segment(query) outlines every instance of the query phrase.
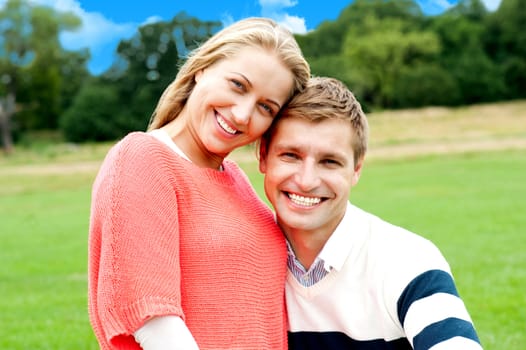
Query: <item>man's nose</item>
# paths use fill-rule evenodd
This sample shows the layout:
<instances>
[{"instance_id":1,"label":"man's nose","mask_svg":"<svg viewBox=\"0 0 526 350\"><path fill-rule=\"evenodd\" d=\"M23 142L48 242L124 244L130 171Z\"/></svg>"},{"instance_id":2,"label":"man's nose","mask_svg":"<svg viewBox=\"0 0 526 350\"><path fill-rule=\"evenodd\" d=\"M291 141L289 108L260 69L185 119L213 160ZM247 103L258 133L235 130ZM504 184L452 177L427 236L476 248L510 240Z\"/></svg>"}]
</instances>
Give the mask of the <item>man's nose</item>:
<instances>
[{"instance_id":1,"label":"man's nose","mask_svg":"<svg viewBox=\"0 0 526 350\"><path fill-rule=\"evenodd\" d=\"M298 169L296 176L296 182L300 189L304 191L309 191L319 186L321 181L317 170L315 166L312 161L304 161Z\"/></svg>"}]
</instances>

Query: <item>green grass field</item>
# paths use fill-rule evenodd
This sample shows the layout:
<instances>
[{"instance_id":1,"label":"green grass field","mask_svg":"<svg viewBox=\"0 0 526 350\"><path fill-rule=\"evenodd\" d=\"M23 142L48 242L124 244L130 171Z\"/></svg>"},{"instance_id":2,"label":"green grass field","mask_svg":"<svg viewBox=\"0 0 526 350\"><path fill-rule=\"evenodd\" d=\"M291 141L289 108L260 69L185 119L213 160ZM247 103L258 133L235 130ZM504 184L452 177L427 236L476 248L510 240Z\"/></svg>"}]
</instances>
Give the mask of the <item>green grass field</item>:
<instances>
[{"instance_id":1,"label":"green grass field","mask_svg":"<svg viewBox=\"0 0 526 350\"><path fill-rule=\"evenodd\" d=\"M394 223L405 227L434 241L449 261L461 295L467 305L486 350L521 350L526 342L526 253L525 229L526 225L526 149L509 146L505 149L445 152L388 156L374 156L374 146L359 183L350 194L353 203ZM9 158L0 157L0 349L98 349L88 321L86 299L87 234L91 183L108 144L73 147L61 144L21 150ZM439 135L420 140L408 136L407 140L394 140L391 134L371 143L379 148L417 142L417 149L443 138ZM252 153L239 162L249 175L259 193L263 195L261 178ZM526 122L522 129L512 128L508 134L491 135L491 139L526 139ZM375 127L386 120L371 118L373 139ZM414 135L424 134L425 126L419 126L421 132ZM446 142L453 143L450 132ZM523 120L526 112L521 108Z\"/></svg>"}]
</instances>

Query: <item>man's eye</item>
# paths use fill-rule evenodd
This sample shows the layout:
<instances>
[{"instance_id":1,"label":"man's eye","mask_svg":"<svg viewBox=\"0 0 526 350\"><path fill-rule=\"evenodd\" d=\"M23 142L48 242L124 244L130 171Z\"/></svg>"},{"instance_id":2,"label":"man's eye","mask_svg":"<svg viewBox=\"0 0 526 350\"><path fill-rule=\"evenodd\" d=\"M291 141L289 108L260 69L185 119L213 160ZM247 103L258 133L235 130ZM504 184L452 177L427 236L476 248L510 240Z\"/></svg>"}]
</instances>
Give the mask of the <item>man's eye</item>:
<instances>
[{"instance_id":1,"label":"man's eye","mask_svg":"<svg viewBox=\"0 0 526 350\"><path fill-rule=\"evenodd\" d=\"M280 155L282 158L289 159L296 159L298 158L296 154L291 152L284 152Z\"/></svg>"},{"instance_id":2,"label":"man's eye","mask_svg":"<svg viewBox=\"0 0 526 350\"><path fill-rule=\"evenodd\" d=\"M329 166L341 166L341 163L339 161L332 159L326 159L321 162Z\"/></svg>"}]
</instances>

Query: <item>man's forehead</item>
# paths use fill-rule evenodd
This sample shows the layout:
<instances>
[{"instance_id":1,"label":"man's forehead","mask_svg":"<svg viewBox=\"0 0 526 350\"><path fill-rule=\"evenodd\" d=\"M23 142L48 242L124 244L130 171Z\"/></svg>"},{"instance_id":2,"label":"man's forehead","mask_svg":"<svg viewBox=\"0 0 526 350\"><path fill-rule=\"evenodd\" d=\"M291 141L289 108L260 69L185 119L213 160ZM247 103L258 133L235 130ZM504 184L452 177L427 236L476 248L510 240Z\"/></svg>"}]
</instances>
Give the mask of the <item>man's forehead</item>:
<instances>
[{"instance_id":1,"label":"man's forehead","mask_svg":"<svg viewBox=\"0 0 526 350\"><path fill-rule=\"evenodd\" d=\"M333 154L340 154L348 152L352 152L352 134L350 126L344 121L337 119L329 119L312 121L300 118L284 118L277 126L272 138L272 143L274 148L293 150L305 152L313 152L330 155Z\"/></svg>"}]
</instances>

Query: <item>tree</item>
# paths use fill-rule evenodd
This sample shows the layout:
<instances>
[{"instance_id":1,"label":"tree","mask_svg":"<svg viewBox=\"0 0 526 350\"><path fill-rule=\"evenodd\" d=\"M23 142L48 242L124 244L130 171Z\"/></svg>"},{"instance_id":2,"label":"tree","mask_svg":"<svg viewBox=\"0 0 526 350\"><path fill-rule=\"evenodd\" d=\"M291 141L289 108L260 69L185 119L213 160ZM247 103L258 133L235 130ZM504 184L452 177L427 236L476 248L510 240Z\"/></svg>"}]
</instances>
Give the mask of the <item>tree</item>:
<instances>
[{"instance_id":1,"label":"tree","mask_svg":"<svg viewBox=\"0 0 526 350\"><path fill-rule=\"evenodd\" d=\"M502 0L498 10L490 15L488 19L488 29L487 34L484 38L485 49L488 54L502 69L502 74L504 78L504 83L506 87L506 98L526 98L526 32L525 28L526 20L526 13L523 0Z\"/></svg>"},{"instance_id":2,"label":"tree","mask_svg":"<svg viewBox=\"0 0 526 350\"><path fill-rule=\"evenodd\" d=\"M487 12L479 0L464 0L446 13L430 21L429 28L439 36L443 48L436 62L453 76L460 90L461 98L458 102L464 104L469 104L502 99L505 90L503 76L501 69L487 54L484 48L483 41L487 34L485 23Z\"/></svg>"},{"instance_id":3,"label":"tree","mask_svg":"<svg viewBox=\"0 0 526 350\"><path fill-rule=\"evenodd\" d=\"M455 105L459 104L462 99L461 92L457 82L451 73L437 64L432 63L422 63L410 66L403 67L395 84L395 98L394 105L397 107L413 107L436 106Z\"/></svg>"},{"instance_id":4,"label":"tree","mask_svg":"<svg viewBox=\"0 0 526 350\"><path fill-rule=\"evenodd\" d=\"M357 30L362 27L367 18L374 17L381 20L394 18L417 23L423 20L423 14L420 8L416 2L412 0L354 0L348 7L344 8L338 17L335 21L324 21L313 31L309 33L295 36L304 54L310 62L312 58L316 58L328 55L336 55L342 53L342 45L349 29Z\"/></svg>"},{"instance_id":5,"label":"tree","mask_svg":"<svg viewBox=\"0 0 526 350\"><path fill-rule=\"evenodd\" d=\"M21 72L31 59L30 45L28 37L23 29L27 18L28 6L21 1L11 0L6 3L4 10L0 12L0 33L1 41L0 58L1 78L0 95L4 96L0 101L1 134L3 140L2 145L5 152L10 154L12 147L12 139L11 135L12 119L14 112L16 101L19 76Z\"/></svg>"},{"instance_id":6,"label":"tree","mask_svg":"<svg viewBox=\"0 0 526 350\"><path fill-rule=\"evenodd\" d=\"M29 24L31 29L29 40L30 47L33 53L33 58L26 70L24 80L20 82L25 93L19 96L20 102L25 102L25 107L20 115L21 127L25 129L56 129L58 125L58 119L62 111L62 87L65 81L62 72L62 64L65 56L72 57L64 52L59 41L59 33L64 30L72 30L81 24L79 18L70 13L60 13L48 7L40 6L33 6L31 11Z\"/></svg>"},{"instance_id":7,"label":"tree","mask_svg":"<svg viewBox=\"0 0 526 350\"><path fill-rule=\"evenodd\" d=\"M99 141L110 140L118 138L121 134L121 125L119 125L114 116L119 114L119 101L114 88L102 84L92 83L84 86L75 98L71 108L62 115L60 119L60 127L66 139L72 142Z\"/></svg>"},{"instance_id":8,"label":"tree","mask_svg":"<svg viewBox=\"0 0 526 350\"><path fill-rule=\"evenodd\" d=\"M188 53L200 43L209 38L220 26L220 22L202 22L182 12L167 22L162 21L141 26L131 39L120 41L117 50L117 59L109 70L99 77L94 78L84 88L81 95L67 112L60 124L65 135L69 140L77 142L92 140L112 140L123 136L132 130L145 130L159 98L164 90L173 79ZM89 103L97 100L102 101L111 113L93 108ZM93 131L89 134L76 128L85 123L91 123ZM103 91L97 91L103 87Z\"/></svg>"},{"instance_id":9,"label":"tree","mask_svg":"<svg viewBox=\"0 0 526 350\"><path fill-rule=\"evenodd\" d=\"M374 16L366 18L361 28L349 31L345 39L343 55L346 57L347 69L352 71L353 85L361 86L364 91L364 96L371 98L372 105L377 107L388 108L395 106L397 81L401 76L402 72L408 67L431 61L440 51L440 42L434 33L416 30L407 21L399 19L387 19L381 20Z\"/></svg>"},{"instance_id":10,"label":"tree","mask_svg":"<svg viewBox=\"0 0 526 350\"><path fill-rule=\"evenodd\" d=\"M74 29L80 25L80 20L71 13L59 13L47 7L41 6L33 6L30 2L21 0L9 0L0 12L0 68L1 84L0 93L8 97L4 101L12 101L16 105L18 125L23 128L35 127L40 128L56 127L61 105L60 101L62 78L60 70L64 52L58 40L59 31ZM3 127L11 128L13 112L6 123L2 123ZM11 134L12 130L2 131L3 135Z\"/></svg>"},{"instance_id":11,"label":"tree","mask_svg":"<svg viewBox=\"0 0 526 350\"><path fill-rule=\"evenodd\" d=\"M179 67L184 61L187 54L199 44L209 38L220 26L220 22L203 22L182 12L169 21L163 21L145 25L139 28L137 33L129 40L120 41L117 50L118 59L110 75L104 77L110 77L117 89L121 107L119 115L113 117L124 121L127 120L127 127L122 129L123 133L133 130L144 130L147 126L151 115L163 91L175 77Z\"/></svg>"},{"instance_id":12,"label":"tree","mask_svg":"<svg viewBox=\"0 0 526 350\"><path fill-rule=\"evenodd\" d=\"M460 0L456 5L448 10L445 14L446 16L451 15L458 17L462 17L469 20L474 21L481 23L488 16L488 12L485 6L481 0Z\"/></svg>"},{"instance_id":13,"label":"tree","mask_svg":"<svg viewBox=\"0 0 526 350\"><path fill-rule=\"evenodd\" d=\"M12 150L13 144L12 137L10 131L10 126L11 118L15 111L14 95L9 94L4 97L0 97L0 129L2 141L2 148L5 154L10 154Z\"/></svg>"},{"instance_id":14,"label":"tree","mask_svg":"<svg viewBox=\"0 0 526 350\"><path fill-rule=\"evenodd\" d=\"M384 103L393 103L394 99L393 95L394 83L399 68L395 68L389 61L389 57L397 50L407 50L405 53L417 60L420 54L409 47L416 45L419 40L426 41L430 39L429 48L433 50L436 46L436 40L431 33L424 33L420 40L417 35L424 21L424 16L418 4L412 0L355 0L341 12L336 21L326 21L313 31L303 35L297 35L296 38L304 54L311 66L311 70L314 75L323 75L335 77L345 82L360 99L362 103L366 108L380 105ZM399 40L405 40L406 45L405 49L396 46ZM370 58L379 65L374 67L366 61ZM390 33L390 25L396 27L394 33ZM409 57L402 60L407 63L413 59ZM383 74L390 70L392 74L390 77ZM375 53L377 44L379 51ZM366 56L360 56L362 52Z\"/></svg>"},{"instance_id":15,"label":"tree","mask_svg":"<svg viewBox=\"0 0 526 350\"><path fill-rule=\"evenodd\" d=\"M87 68L87 64L90 58L90 54L88 48L80 51L67 51L63 52L59 60L59 66L60 70L59 73L62 78L62 82L60 92L61 99L60 100L60 109L61 113L67 110L72 104L75 97L78 93L83 85L92 77Z\"/></svg>"}]
</instances>

